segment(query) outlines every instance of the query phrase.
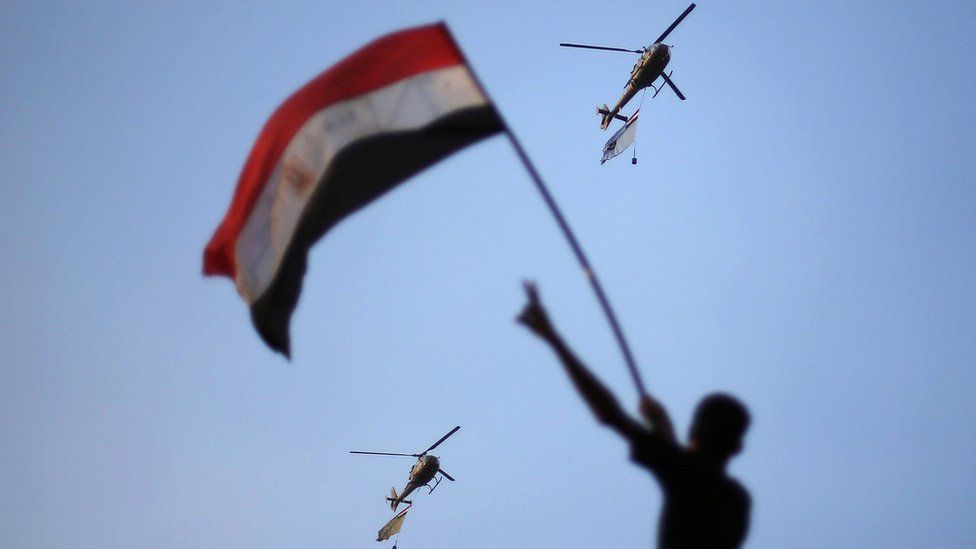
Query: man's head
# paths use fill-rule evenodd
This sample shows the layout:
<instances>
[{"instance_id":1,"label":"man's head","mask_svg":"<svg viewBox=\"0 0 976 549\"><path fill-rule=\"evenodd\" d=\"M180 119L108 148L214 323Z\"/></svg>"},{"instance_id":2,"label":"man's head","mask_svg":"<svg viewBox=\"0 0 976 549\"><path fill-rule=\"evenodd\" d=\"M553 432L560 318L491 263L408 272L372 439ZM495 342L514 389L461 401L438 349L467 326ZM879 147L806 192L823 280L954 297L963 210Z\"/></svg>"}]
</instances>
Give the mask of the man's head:
<instances>
[{"instance_id":1,"label":"man's head","mask_svg":"<svg viewBox=\"0 0 976 549\"><path fill-rule=\"evenodd\" d=\"M749 412L740 401L728 394L716 393L704 397L697 407L691 427L689 438L692 449L704 455L723 461L738 453L742 447L742 440L750 422Z\"/></svg>"}]
</instances>

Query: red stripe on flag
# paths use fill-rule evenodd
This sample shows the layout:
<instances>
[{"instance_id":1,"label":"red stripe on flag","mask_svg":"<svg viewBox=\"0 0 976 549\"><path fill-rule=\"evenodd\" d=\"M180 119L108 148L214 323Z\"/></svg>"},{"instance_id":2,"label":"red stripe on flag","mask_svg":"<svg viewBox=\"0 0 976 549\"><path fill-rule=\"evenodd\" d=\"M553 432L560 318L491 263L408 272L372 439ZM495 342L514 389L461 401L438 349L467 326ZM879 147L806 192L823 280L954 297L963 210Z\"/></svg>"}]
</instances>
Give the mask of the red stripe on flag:
<instances>
[{"instance_id":1,"label":"red stripe on flag","mask_svg":"<svg viewBox=\"0 0 976 549\"><path fill-rule=\"evenodd\" d=\"M204 273L208 275L223 275L234 278L236 271L234 247L238 237L282 153L305 122L316 113L331 105L387 86L417 74L464 63L463 58L445 25L440 23L397 32L378 39L355 52L316 77L289 97L271 116L260 133L241 172L232 202L224 219L206 247L204 254Z\"/></svg>"}]
</instances>

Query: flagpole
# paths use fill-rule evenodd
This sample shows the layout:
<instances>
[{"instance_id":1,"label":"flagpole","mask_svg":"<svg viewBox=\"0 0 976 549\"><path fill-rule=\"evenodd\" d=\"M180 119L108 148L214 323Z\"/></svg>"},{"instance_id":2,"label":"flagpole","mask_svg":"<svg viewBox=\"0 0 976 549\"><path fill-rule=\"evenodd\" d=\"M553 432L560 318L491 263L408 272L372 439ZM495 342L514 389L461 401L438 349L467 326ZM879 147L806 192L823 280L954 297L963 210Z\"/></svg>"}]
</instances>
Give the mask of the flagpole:
<instances>
[{"instance_id":1,"label":"flagpole","mask_svg":"<svg viewBox=\"0 0 976 549\"><path fill-rule=\"evenodd\" d=\"M545 184L525 152L520 142L503 118L502 123L509 140L543 198L568 242L595 294L610 325L640 396L647 396L647 392L627 342L614 312L603 290L595 271L589 262L579 243L569 225Z\"/></svg>"},{"instance_id":2,"label":"flagpole","mask_svg":"<svg viewBox=\"0 0 976 549\"><path fill-rule=\"evenodd\" d=\"M632 354L615 314L603 290L595 271L589 262L582 248L565 218L538 172L526 153L520 142L500 112L495 109L504 131L518 156L563 233L593 290L610 325L624 358L640 397L644 397L648 395ZM464 54L447 25L443 21L441 24L456 46L476 85L489 103L494 104L478 76Z\"/></svg>"}]
</instances>

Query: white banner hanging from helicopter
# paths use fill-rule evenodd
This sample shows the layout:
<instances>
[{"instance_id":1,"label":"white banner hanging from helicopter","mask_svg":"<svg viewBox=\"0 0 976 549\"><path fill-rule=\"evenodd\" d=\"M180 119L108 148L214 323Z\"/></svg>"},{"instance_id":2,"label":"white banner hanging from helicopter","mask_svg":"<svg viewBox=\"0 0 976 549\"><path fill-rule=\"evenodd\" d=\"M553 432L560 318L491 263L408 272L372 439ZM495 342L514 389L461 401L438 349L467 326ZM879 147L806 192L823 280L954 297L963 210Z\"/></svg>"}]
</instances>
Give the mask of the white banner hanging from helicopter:
<instances>
[{"instance_id":1,"label":"white banner hanging from helicopter","mask_svg":"<svg viewBox=\"0 0 976 549\"><path fill-rule=\"evenodd\" d=\"M384 541L399 533L405 520L405 516L410 508L409 506L398 513L378 531L377 541Z\"/></svg>"},{"instance_id":2,"label":"white banner hanging from helicopter","mask_svg":"<svg viewBox=\"0 0 976 549\"><path fill-rule=\"evenodd\" d=\"M601 165L622 153L631 145L635 142L638 116L640 111L638 109L626 122L623 126L615 132L603 147L603 155L601 161Z\"/></svg>"}]
</instances>

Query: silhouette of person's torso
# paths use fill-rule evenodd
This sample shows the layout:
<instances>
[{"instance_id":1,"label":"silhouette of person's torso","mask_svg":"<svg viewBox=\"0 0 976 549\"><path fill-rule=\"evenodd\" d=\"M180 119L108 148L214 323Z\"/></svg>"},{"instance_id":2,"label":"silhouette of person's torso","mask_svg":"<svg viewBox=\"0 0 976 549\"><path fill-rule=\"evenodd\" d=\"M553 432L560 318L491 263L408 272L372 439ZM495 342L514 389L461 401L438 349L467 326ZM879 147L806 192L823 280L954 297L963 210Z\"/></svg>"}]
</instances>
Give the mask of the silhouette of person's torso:
<instances>
[{"instance_id":1,"label":"silhouette of person's torso","mask_svg":"<svg viewBox=\"0 0 976 549\"><path fill-rule=\"evenodd\" d=\"M746 536L749 524L750 500L749 494L741 484L727 475L722 469L709 465L690 452L653 433L649 433L632 443L631 454L633 461L649 469L661 485L664 495L658 534L658 547L663 548L731 548L740 547Z\"/></svg>"}]
</instances>

